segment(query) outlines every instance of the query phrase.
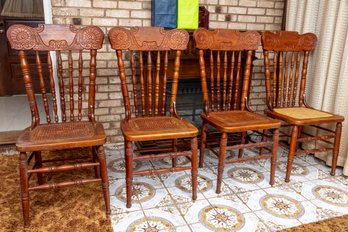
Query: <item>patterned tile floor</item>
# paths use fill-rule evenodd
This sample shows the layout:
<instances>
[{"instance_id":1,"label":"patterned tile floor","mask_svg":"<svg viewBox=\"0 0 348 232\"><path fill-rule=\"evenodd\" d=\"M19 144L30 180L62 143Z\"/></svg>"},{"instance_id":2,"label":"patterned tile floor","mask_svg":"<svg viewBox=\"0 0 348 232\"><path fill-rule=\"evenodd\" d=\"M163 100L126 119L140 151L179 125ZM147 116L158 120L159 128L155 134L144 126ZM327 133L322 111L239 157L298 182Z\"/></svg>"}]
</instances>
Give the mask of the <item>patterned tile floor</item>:
<instances>
[{"instance_id":1,"label":"patterned tile floor","mask_svg":"<svg viewBox=\"0 0 348 232\"><path fill-rule=\"evenodd\" d=\"M342 169L338 168L336 177L331 177L329 173L330 169L321 161L310 155L300 155L295 158L290 184L284 182L286 163L286 152L280 149L276 174L276 183L272 188L269 184L270 164L268 160L225 165L221 194L215 194L217 167L217 158L207 152L205 158L205 166L199 170L199 191L197 199L194 203L191 198L191 179L189 171L139 177L134 177L134 194L131 208L127 209L125 205L125 188L123 147L115 147L107 151L108 161L112 213L111 217L114 231L178 231L197 231L201 232L210 231L274 231L342 215L348 214L348 178L342 176ZM158 160L154 162L136 162L133 167L138 170L171 165L167 160ZM188 159L182 158L178 163L187 163ZM250 155L253 151L247 150L245 155ZM233 152L228 155L233 157Z\"/></svg>"}]
</instances>

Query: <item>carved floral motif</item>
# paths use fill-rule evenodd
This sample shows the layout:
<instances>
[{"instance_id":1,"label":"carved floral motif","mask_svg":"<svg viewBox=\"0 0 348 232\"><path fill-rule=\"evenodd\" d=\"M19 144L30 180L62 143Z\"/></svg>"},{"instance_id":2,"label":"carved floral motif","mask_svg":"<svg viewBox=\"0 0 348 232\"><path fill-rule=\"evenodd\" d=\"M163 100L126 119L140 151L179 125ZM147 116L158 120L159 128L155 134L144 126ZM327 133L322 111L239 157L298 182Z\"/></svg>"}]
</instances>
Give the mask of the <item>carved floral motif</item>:
<instances>
[{"instance_id":1,"label":"carved floral motif","mask_svg":"<svg viewBox=\"0 0 348 232\"><path fill-rule=\"evenodd\" d=\"M82 47L86 49L98 49L102 47L102 46L104 35L100 28L93 26L89 27L87 27L81 30L79 34L79 42L80 42Z\"/></svg>"},{"instance_id":2,"label":"carved floral motif","mask_svg":"<svg viewBox=\"0 0 348 232\"><path fill-rule=\"evenodd\" d=\"M13 49L22 50L30 49L34 47L35 45L35 36L32 31L30 27L22 25L12 25L8 30L7 35Z\"/></svg>"}]
</instances>

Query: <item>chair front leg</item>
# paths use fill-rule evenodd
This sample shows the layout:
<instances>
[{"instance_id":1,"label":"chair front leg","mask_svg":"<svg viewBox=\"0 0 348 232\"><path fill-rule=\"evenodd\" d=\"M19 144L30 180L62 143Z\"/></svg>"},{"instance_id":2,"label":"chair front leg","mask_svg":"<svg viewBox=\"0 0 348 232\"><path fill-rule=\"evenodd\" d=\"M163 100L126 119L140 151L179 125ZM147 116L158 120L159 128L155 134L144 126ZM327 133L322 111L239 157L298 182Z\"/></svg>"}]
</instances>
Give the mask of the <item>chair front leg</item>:
<instances>
[{"instance_id":1,"label":"chair front leg","mask_svg":"<svg viewBox=\"0 0 348 232\"><path fill-rule=\"evenodd\" d=\"M341 136L342 127L342 123L340 122L339 121L336 125L335 136L334 143L334 147L332 156L332 163L330 175L334 176L336 172L337 160L339 151Z\"/></svg>"},{"instance_id":2,"label":"chair front leg","mask_svg":"<svg viewBox=\"0 0 348 232\"><path fill-rule=\"evenodd\" d=\"M192 182L192 199L195 200L197 199L197 189L198 183L197 185L198 167L198 146L197 137L195 137L191 139L191 151L192 155L191 158L191 162L192 168L191 166Z\"/></svg>"},{"instance_id":3,"label":"chair front leg","mask_svg":"<svg viewBox=\"0 0 348 232\"><path fill-rule=\"evenodd\" d=\"M298 126L293 126L291 134L290 144L288 156L287 168L286 173L285 182L289 182L290 180L290 176L293 163L293 158L294 160L295 153L297 149L297 142L298 130Z\"/></svg>"},{"instance_id":4,"label":"chair front leg","mask_svg":"<svg viewBox=\"0 0 348 232\"><path fill-rule=\"evenodd\" d=\"M225 157L226 148L227 144L227 133L222 133L220 140L219 158L218 167L217 184L216 192L218 195L221 191L222 177L224 169Z\"/></svg>"},{"instance_id":5,"label":"chair front leg","mask_svg":"<svg viewBox=\"0 0 348 232\"><path fill-rule=\"evenodd\" d=\"M246 138L247 134L245 131L241 133L241 144L245 144L246 142ZM238 158L242 158L244 151L244 150L242 147L240 150L239 148L238 157Z\"/></svg>"},{"instance_id":6,"label":"chair front leg","mask_svg":"<svg viewBox=\"0 0 348 232\"><path fill-rule=\"evenodd\" d=\"M273 135L272 153L271 163L270 180L270 185L273 185L274 183L275 176L275 172L277 160L277 156L279 140L279 130L278 128L274 130Z\"/></svg>"},{"instance_id":7,"label":"chair front leg","mask_svg":"<svg viewBox=\"0 0 348 232\"><path fill-rule=\"evenodd\" d=\"M265 128L262 132L261 142L265 142L267 139L267 131ZM263 153L264 147L260 147L259 150L259 155L261 156Z\"/></svg>"},{"instance_id":8,"label":"chair front leg","mask_svg":"<svg viewBox=\"0 0 348 232\"><path fill-rule=\"evenodd\" d=\"M41 152L39 151L35 151L35 162L37 163L37 167L40 168L42 168L42 159ZM37 175L37 181L38 185L42 185L43 183L43 174L38 172Z\"/></svg>"},{"instance_id":9,"label":"chair front leg","mask_svg":"<svg viewBox=\"0 0 348 232\"><path fill-rule=\"evenodd\" d=\"M200 151L199 163L199 167L202 168L204 163L204 152L206 140L206 134L207 124L204 122L203 122L201 134Z\"/></svg>"},{"instance_id":10,"label":"chair front leg","mask_svg":"<svg viewBox=\"0 0 348 232\"><path fill-rule=\"evenodd\" d=\"M133 174L133 157L132 142L126 140L125 143L125 153L126 171L126 193L127 197L126 207L129 208L131 207L132 201L131 203L132 196L132 192Z\"/></svg>"},{"instance_id":11,"label":"chair front leg","mask_svg":"<svg viewBox=\"0 0 348 232\"><path fill-rule=\"evenodd\" d=\"M172 142L172 149L175 154L177 151L177 139L173 139ZM173 157L172 160L172 166L174 169L177 165L177 157Z\"/></svg>"},{"instance_id":12,"label":"chair front leg","mask_svg":"<svg viewBox=\"0 0 348 232\"><path fill-rule=\"evenodd\" d=\"M23 215L24 225L25 227L29 226L29 191L28 174L27 170L28 172L27 154L25 152L21 152L19 158L20 177L21 189L21 198Z\"/></svg>"},{"instance_id":13,"label":"chair front leg","mask_svg":"<svg viewBox=\"0 0 348 232\"><path fill-rule=\"evenodd\" d=\"M95 147L92 147L92 152L93 156L92 154L93 158L93 162L96 162L98 157L97 156L97 152L98 154L97 149L99 148ZM100 178L100 168L97 166L95 166L94 169L95 174L95 178Z\"/></svg>"},{"instance_id":14,"label":"chair front leg","mask_svg":"<svg viewBox=\"0 0 348 232\"><path fill-rule=\"evenodd\" d=\"M99 146L97 149L97 154L100 165L100 174L102 181L102 186L104 197L105 204L106 210L106 212L109 216L110 212L110 202L109 185L107 173L107 168L105 155L105 151L103 146Z\"/></svg>"}]
</instances>

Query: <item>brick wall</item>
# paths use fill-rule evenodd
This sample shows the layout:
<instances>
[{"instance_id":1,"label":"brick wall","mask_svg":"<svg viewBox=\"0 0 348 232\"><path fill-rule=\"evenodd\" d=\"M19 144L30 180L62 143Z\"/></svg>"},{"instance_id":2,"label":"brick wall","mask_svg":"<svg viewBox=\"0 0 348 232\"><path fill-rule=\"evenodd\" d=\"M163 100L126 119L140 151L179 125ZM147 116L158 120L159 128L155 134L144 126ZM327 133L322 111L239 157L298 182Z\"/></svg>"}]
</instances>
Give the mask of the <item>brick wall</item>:
<instances>
[{"instance_id":1,"label":"brick wall","mask_svg":"<svg viewBox=\"0 0 348 232\"><path fill-rule=\"evenodd\" d=\"M52 4L53 23L58 24L73 24L73 19L77 18L81 19L81 25L95 25L100 26L105 34L113 26L123 26L127 27L136 26L150 26L151 22L151 0L55 0L51 0ZM200 0L200 5L206 6L210 14L210 28L227 28L245 30L280 30L282 18L284 0ZM117 74L115 54L106 39L103 48L98 52L97 89L96 114L97 120L102 122L108 135L108 143L117 143L123 141L119 128L120 120L124 116L119 82ZM251 109L261 113L265 107L265 93L263 75L263 66L261 49L256 54L258 59L254 61L254 69L250 100Z\"/></svg>"}]
</instances>

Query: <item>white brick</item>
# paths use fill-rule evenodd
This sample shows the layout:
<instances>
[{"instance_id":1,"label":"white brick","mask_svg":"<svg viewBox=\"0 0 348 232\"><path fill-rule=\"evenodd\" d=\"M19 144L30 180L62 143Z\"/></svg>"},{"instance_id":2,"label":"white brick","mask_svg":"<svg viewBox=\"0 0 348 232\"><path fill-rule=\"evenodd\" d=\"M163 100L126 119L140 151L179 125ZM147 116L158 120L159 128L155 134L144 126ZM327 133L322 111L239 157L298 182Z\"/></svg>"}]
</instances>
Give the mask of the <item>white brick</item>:
<instances>
[{"instance_id":1,"label":"white brick","mask_svg":"<svg viewBox=\"0 0 348 232\"><path fill-rule=\"evenodd\" d=\"M228 9L228 13L237 14L246 14L247 12L247 8L241 7L229 7Z\"/></svg>"},{"instance_id":2,"label":"white brick","mask_svg":"<svg viewBox=\"0 0 348 232\"><path fill-rule=\"evenodd\" d=\"M117 8L117 1L115 0L112 1L108 0L94 0L93 3L93 7L104 8L112 9L113 8Z\"/></svg>"},{"instance_id":3,"label":"white brick","mask_svg":"<svg viewBox=\"0 0 348 232\"><path fill-rule=\"evenodd\" d=\"M112 18L94 18L93 21L93 25L102 26L117 26L118 24L118 19Z\"/></svg>"},{"instance_id":4,"label":"white brick","mask_svg":"<svg viewBox=\"0 0 348 232\"><path fill-rule=\"evenodd\" d=\"M277 9L267 9L266 14L266 15L271 16L282 16L283 14L283 10Z\"/></svg>"},{"instance_id":5,"label":"white brick","mask_svg":"<svg viewBox=\"0 0 348 232\"><path fill-rule=\"evenodd\" d=\"M105 10L103 9L98 9L92 8L88 9L82 8L80 10L80 16L104 16L105 14Z\"/></svg>"},{"instance_id":6,"label":"white brick","mask_svg":"<svg viewBox=\"0 0 348 232\"><path fill-rule=\"evenodd\" d=\"M265 30L274 31L280 30L281 29L281 25L277 24L266 24L265 26Z\"/></svg>"},{"instance_id":7,"label":"white brick","mask_svg":"<svg viewBox=\"0 0 348 232\"><path fill-rule=\"evenodd\" d=\"M51 0L51 3L53 7L56 6L64 6L65 4L65 0Z\"/></svg>"},{"instance_id":8,"label":"white brick","mask_svg":"<svg viewBox=\"0 0 348 232\"><path fill-rule=\"evenodd\" d=\"M218 0L200 0L199 3L201 5L217 5L218 4Z\"/></svg>"},{"instance_id":9,"label":"white brick","mask_svg":"<svg viewBox=\"0 0 348 232\"><path fill-rule=\"evenodd\" d=\"M274 1L270 0L258 0L257 2L257 6L260 7L269 8L273 8L274 6Z\"/></svg>"},{"instance_id":10,"label":"white brick","mask_svg":"<svg viewBox=\"0 0 348 232\"><path fill-rule=\"evenodd\" d=\"M264 30L265 25L263 24L254 24L250 23L248 24L247 25L247 30Z\"/></svg>"},{"instance_id":11,"label":"white brick","mask_svg":"<svg viewBox=\"0 0 348 232\"><path fill-rule=\"evenodd\" d=\"M275 8L279 9L283 9L284 7L284 2L276 2L275 4Z\"/></svg>"},{"instance_id":12,"label":"white brick","mask_svg":"<svg viewBox=\"0 0 348 232\"><path fill-rule=\"evenodd\" d=\"M128 10L121 10L115 9L117 10L106 10L106 15L107 17L122 18L129 18L130 14L130 11Z\"/></svg>"},{"instance_id":13,"label":"white brick","mask_svg":"<svg viewBox=\"0 0 348 232\"><path fill-rule=\"evenodd\" d=\"M248 8L247 13L249 15L264 15L266 11L265 9L261 8Z\"/></svg>"},{"instance_id":14,"label":"white brick","mask_svg":"<svg viewBox=\"0 0 348 232\"><path fill-rule=\"evenodd\" d=\"M78 7L89 7L93 6L91 4L91 0L66 0L66 2L65 6Z\"/></svg>"},{"instance_id":15,"label":"white brick","mask_svg":"<svg viewBox=\"0 0 348 232\"><path fill-rule=\"evenodd\" d=\"M251 0L239 0L239 6L243 6L252 7L256 6L257 1Z\"/></svg>"},{"instance_id":16,"label":"white brick","mask_svg":"<svg viewBox=\"0 0 348 232\"><path fill-rule=\"evenodd\" d=\"M238 0L219 0L219 5L238 5Z\"/></svg>"},{"instance_id":17,"label":"white brick","mask_svg":"<svg viewBox=\"0 0 348 232\"><path fill-rule=\"evenodd\" d=\"M248 24L242 23L236 23L232 22L234 23L229 23L228 26L229 29L235 29L242 30L246 30L246 25Z\"/></svg>"},{"instance_id":18,"label":"white brick","mask_svg":"<svg viewBox=\"0 0 348 232\"><path fill-rule=\"evenodd\" d=\"M142 4L141 2L129 1L119 1L118 4L118 8L123 9L142 9Z\"/></svg>"},{"instance_id":19,"label":"white brick","mask_svg":"<svg viewBox=\"0 0 348 232\"><path fill-rule=\"evenodd\" d=\"M209 24L209 28L213 29L216 28L227 28L228 24L227 22L210 22Z\"/></svg>"},{"instance_id":20,"label":"white brick","mask_svg":"<svg viewBox=\"0 0 348 232\"><path fill-rule=\"evenodd\" d=\"M52 10L52 14L55 16L65 16L78 15L78 9L76 8L62 8L54 7Z\"/></svg>"},{"instance_id":21,"label":"white brick","mask_svg":"<svg viewBox=\"0 0 348 232\"><path fill-rule=\"evenodd\" d=\"M241 22L256 22L256 16L243 15L239 15L238 17L238 21Z\"/></svg>"},{"instance_id":22,"label":"white brick","mask_svg":"<svg viewBox=\"0 0 348 232\"><path fill-rule=\"evenodd\" d=\"M257 16L256 21L256 22L261 23L273 23L274 21L274 17L264 16Z\"/></svg>"},{"instance_id":23,"label":"white brick","mask_svg":"<svg viewBox=\"0 0 348 232\"><path fill-rule=\"evenodd\" d=\"M131 18L135 18L150 19L151 17L151 12L149 11L142 11L132 10L131 13Z\"/></svg>"},{"instance_id":24,"label":"white brick","mask_svg":"<svg viewBox=\"0 0 348 232\"><path fill-rule=\"evenodd\" d=\"M138 19L119 19L119 26L126 26L130 27L137 26L142 26L142 20Z\"/></svg>"},{"instance_id":25,"label":"white brick","mask_svg":"<svg viewBox=\"0 0 348 232\"><path fill-rule=\"evenodd\" d=\"M142 20L142 26L147 27L147 26L151 26L151 20Z\"/></svg>"}]
</instances>

